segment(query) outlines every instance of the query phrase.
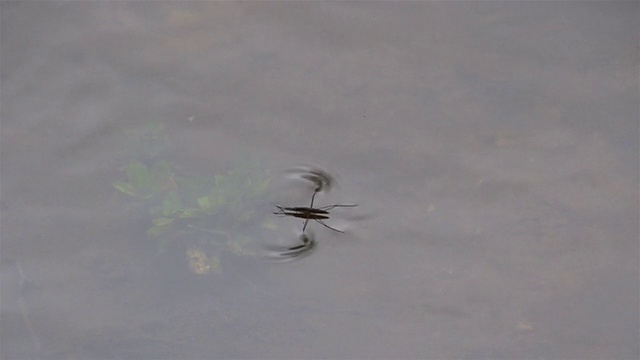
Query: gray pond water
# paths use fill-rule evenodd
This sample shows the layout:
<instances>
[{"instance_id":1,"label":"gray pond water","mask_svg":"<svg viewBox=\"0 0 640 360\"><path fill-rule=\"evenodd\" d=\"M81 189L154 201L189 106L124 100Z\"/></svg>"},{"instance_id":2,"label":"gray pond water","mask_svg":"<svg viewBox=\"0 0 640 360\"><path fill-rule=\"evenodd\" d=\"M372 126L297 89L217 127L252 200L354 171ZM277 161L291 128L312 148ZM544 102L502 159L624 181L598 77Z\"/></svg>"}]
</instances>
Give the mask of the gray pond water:
<instances>
[{"instance_id":1,"label":"gray pond water","mask_svg":"<svg viewBox=\"0 0 640 360\"><path fill-rule=\"evenodd\" d=\"M638 2L372 2L2 2L1 9L1 249L0 358L5 359L419 358L476 359L639 359L639 58ZM310 204L319 183L324 186Z\"/></svg>"}]
</instances>

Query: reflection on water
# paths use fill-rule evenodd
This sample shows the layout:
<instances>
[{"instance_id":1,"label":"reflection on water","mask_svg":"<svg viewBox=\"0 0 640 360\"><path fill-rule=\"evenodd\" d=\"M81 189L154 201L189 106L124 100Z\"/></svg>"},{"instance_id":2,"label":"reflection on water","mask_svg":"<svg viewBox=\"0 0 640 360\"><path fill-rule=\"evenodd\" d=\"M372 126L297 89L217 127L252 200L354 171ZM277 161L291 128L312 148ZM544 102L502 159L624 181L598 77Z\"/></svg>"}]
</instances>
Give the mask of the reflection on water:
<instances>
[{"instance_id":1,"label":"reflection on water","mask_svg":"<svg viewBox=\"0 0 640 360\"><path fill-rule=\"evenodd\" d=\"M270 257L275 260L287 260L298 259L302 257L310 255L312 251L316 248L316 242L315 237L310 230L299 235L299 245L289 246L282 246L270 245L266 247L270 250Z\"/></svg>"},{"instance_id":2,"label":"reflection on water","mask_svg":"<svg viewBox=\"0 0 640 360\"><path fill-rule=\"evenodd\" d=\"M311 183L313 191L317 193L320 192L328 192L335 184L335 177L330 174L326 171L316 166L302 165L286 171L288 181L298 182L301 180L305 180Z\"/></svg>"}]
</instances>

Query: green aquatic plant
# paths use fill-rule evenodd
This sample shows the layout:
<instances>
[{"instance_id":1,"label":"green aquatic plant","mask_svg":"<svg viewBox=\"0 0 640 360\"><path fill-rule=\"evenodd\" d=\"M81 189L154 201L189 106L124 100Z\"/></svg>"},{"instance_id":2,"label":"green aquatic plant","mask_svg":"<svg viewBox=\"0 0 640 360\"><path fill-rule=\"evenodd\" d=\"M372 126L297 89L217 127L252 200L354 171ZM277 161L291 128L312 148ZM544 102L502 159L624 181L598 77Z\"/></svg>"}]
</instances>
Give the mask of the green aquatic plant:
<instances>
[{"instance_id":1,"label":"green aquatic plant","mask_svg":"<svg viewBox=\"0 0 640 360\"><path fill-rule=\"evenodd\" d=\"M162 158L159 141L146 141L153 145L153 149L143 148L134 154L124 168L124 179L113 182L113 187L133 200L143 204L150 217L148 235L158 239L158 252L167 251L171 242L183 242L187 248L187 257L194 272L200 274L218 270L224 252L240 255L254 255L251 249L252 237L260 227L273 230L276 225L267 219L266 214L260 214L254 208L266 194L270 178L267 170L251 162L237 162L224 171L211 176L202 175L188 176L179 173L174 165ZM162 131L148 131L153 140L168 140ZM153 153L149 160L140 155L140 151L147 155Z\"/></svg>"}]
</instances>

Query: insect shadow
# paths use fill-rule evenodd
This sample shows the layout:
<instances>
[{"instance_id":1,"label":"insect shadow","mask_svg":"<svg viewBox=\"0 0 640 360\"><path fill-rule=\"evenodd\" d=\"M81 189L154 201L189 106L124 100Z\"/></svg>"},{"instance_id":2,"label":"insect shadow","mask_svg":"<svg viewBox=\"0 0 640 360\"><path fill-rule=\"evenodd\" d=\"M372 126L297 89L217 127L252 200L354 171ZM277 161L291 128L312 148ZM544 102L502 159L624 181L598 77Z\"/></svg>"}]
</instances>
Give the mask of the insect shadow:
<instances>
[{"instance_id":1,"label":"insect shadow","mask_svg":"<svg viewBox=\"0 0 640 360\"><path fill-rule=\"evenodd\" d=\"M278 215L289 216L304 219L302 231L304 233L308 224L309 220L313 220L330 229L340 233L344 232L328 225L323 220L329 219L329 210L340 207L354 207L358 204L337 204L325 206L317 208L313 207L314 200L316 195L320 189L318 186L315 190L312 196L310 204L308 207L292 207L276 206L278 210L272 214Z\"/></svg>"}]
</instances>

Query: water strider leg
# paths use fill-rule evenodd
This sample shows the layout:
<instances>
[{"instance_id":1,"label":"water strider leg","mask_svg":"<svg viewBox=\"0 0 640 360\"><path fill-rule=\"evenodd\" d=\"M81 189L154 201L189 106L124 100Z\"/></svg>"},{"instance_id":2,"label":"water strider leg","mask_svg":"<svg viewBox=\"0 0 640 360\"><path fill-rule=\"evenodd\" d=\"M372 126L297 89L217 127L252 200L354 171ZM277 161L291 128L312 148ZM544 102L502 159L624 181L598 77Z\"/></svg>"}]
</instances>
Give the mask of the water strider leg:
<instances>
[{"instance_id":1,"label":"water strider leg","mask_svg":"<svg viewBox=\"0 0 640 360\"><path fill-rule=\"evenodd\" d=\"M311 210L313 207L314 199L320 188L319 186L314 192L314 193L312 196L312 198L309 207ZM303 230L302 228L303 234L307 226L309 221L309 217L307 216L303 225Z\"/></svg>"},{"instance_id":2,"label":"water strider leg","mask_svg":"<svg viewBox=\"0 0 640 360\"><path fill-rule=\"evenodd\" d=\"M337 204L335 205L330 205L318 208L318 210L327 211L337 207L355 207L358 205L356 204Z\"/></svg>"},{"instance_id":3,"label":"water strider leg","mask_svg":"<svg viewBox=\"0 0 640 360\"><path fill-rule=\"evenodd\" d=\"M324 226L330 229L340 233L344 233L344 231L339 230L332 227L323 222L322 220L318 219L313 219L318 222Z\"/></svg>"}]
</instances>

